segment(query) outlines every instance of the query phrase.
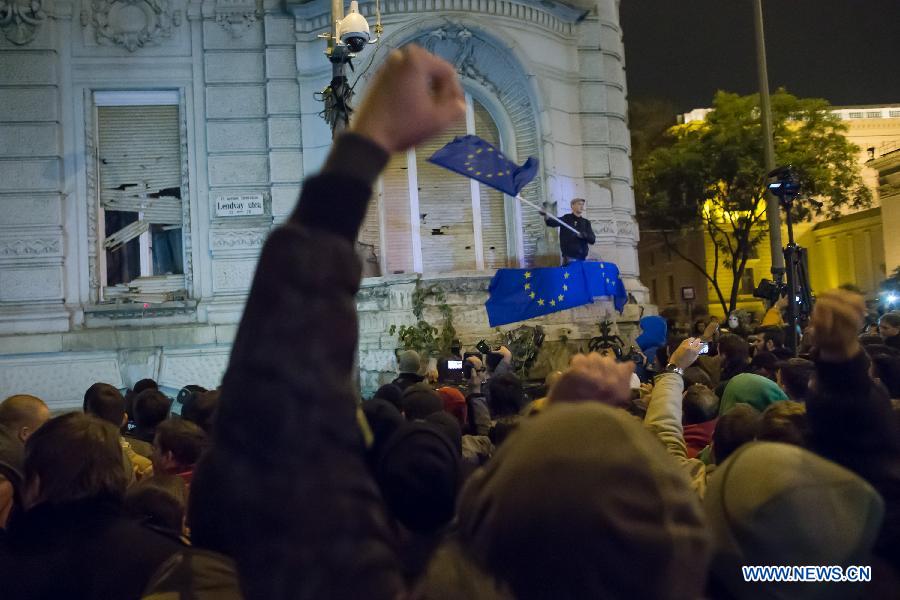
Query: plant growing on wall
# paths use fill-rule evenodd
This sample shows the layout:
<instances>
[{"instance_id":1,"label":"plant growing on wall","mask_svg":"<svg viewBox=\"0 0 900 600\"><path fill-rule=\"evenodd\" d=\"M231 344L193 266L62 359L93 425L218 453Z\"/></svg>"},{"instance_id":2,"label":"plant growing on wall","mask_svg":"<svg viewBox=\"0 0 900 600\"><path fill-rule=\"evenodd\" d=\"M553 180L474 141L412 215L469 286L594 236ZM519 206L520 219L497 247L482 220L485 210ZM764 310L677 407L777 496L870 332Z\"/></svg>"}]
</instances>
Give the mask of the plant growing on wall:
<instances>
[{"instance_id":1,"label":"plant growing on wall","mask_svg":"<svg viewBox=\"0 0 900 600\"><path fill-rule=\"evenodd\" d=\"M389 335L397 335L401 347L406 350L414 350L424 357L436 356L449 353L452 342L456 336L456 332L453 322L453 312L446 300L446 293L436 284L423 287L421 280L417 280L415 289L412 296L412 310L417 322L413 325L403 325L399 326L392 324L389 329ZM427 321L424 317L426 301L432 297L441 316L440 329Z\"/></svg>"}]
</instances>

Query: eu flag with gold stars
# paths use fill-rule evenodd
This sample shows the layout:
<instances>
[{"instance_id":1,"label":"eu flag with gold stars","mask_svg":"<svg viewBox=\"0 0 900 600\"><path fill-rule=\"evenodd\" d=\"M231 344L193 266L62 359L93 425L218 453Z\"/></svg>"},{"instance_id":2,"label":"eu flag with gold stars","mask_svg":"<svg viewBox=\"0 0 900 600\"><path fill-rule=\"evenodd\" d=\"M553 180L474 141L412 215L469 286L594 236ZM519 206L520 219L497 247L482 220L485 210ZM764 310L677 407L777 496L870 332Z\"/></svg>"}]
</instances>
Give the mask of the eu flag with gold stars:
<instances>
[{"instance_id":1,"label":"eu flag with gold stars","mask_svg":"<svg viewBox=\"0 0 900 600\"><path fill-rule=\"evenodd\" d=\"M489 298L485 304L490 326L494 327L588 304L593 302L581 262L575 262L567 266L526 269L499 269L492 279L489 288Z\"/></svg>"},{"instance_id":2,"label":"eu flag with gold stars","mask_svg":"<svg viewBox=\"0 0 900 600\"><path fill-rule=\"evenodd\" d=\"M507 158L489 143L474 134L458 137L433 154L427 161L471 178L511 196L516 196L536 175L539 163L536 158L530 156L521 167Z\"/></svg>"},{"instance_id":3,"label":"eu flag with gold stars","mask_svg":"<svg viewBox=\"0 0 900 600\"><path fill-rule=\"evenodd\" d=\"M612 301L616 310L621 313L628 300L627 291L620 277L619 270L616 264L605 262L585 261L581 263L587 283L589 292L592 297L609 297Z\"/></svg>"}]
</instances>

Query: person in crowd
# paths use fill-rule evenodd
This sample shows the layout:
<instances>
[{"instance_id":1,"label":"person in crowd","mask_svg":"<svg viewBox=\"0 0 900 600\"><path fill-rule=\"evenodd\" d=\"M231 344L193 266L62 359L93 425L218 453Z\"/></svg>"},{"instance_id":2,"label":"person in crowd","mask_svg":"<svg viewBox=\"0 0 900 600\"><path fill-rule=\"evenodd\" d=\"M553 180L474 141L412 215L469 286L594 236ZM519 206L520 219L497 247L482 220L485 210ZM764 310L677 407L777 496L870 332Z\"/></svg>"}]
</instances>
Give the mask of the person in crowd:
<instances>
[{"instance_id":1,"label":"person in crowd","mask_svg":"<svg viewBox=\"0 0 900 600\"><path fill-rule=\"evenodd\" d=\"M804 447L808 446L809 429L805 404L792 400L774 402L761 413L756 439L758 440L778 442Z\"/></svg>"},{"instance_id":2,"label":"person in crowd","mask_svg":"<svg viewBox=\"0 0 900 600\"><path fill-rule=\"evenodd\" d=\"M405 584L388 515L366 462L362 436L357 426L355 385L352 372L358 337L355 298L362 274L353 247L375 181L392 153L405 151L435 134L465 114L465 99L454 68L415 46L393 51L378 75L374 77L349 129L337 138L320 174L306 179L298 206L286 222L268 235L232 349L210 451L195 475L199 484L205 469L212 502L202 508L203 540L223 549L235 559L244 596L249 599L324 598L396 598L404 594ZM310 347L328 348L322 352L307 352Z\"/></svg>"},{"instance_id":3,"label":"person in crowd","mask_svg":"<svg viewBox=\"0 0 900 600\"><path fill-rule=\"evenodd\" d=\"M865 303L860 295L844 290L834 290L819 294L811 318L816 347L814 384L806 402L807 416L810 429L809 448L818 454L851 470L871 484L885 501L885 519L875 546L874 555L893 569L894 577L900 572L900 429L893 415L890 401L882 387L877 385L868 374L868 358L858 341L865 314Z\"/></svg>"},{"instance_id":4,"label":"person in crowd","mask_svg":"<svg viewBox=\"0 0 900 600\"><path fill-rule=\"evenodd\" d=\"M720 415L724 415L731 410L738 404L743 403L749 404L761 412L769 405L775 402L789 399L784 391L773 380L751 373L742 373L730 379L721 396L720 409Z\"/></svg>"},{"instance_id":5,"label":"person in crowd","mask_svg":"<svg viewBox=\"0 0 900 600\"><path fill-rule=\"evenodd\" d=\"M460 390L454 387L444 386L437 390L443 405L443 410L454 417L457 421L462 431L467 430L467 408L465 398Z\"/></svg>"},{"instance_id":6,"label":"person in crowd","mask_svg":"<svg viewBox=\"0 0 900 600\"><path fill-rule=\"evenodd\" d=\"M401 560L406 580L411 583L423 572L433 551L442 540L446 529L455 515L456 499L460 478L460 449L442 427L426 420L402 424L381 448L375 469L375 477L390 515L397 524Z\"/></svg>"},{"instance_id":7,"label":"person in crowd","mask_svg":"<svg viewBox=\"0 0 900 600\"><path fill-rule=\"evenodd\" d=\"M518 425L521 418L521 413L527 402L521 380L510 372L488 379L488 399L492 422L489 437L494 446L498 447Z\"/></svg>"},{"instance_id":8,"label":"person in crowd","mask_svg":"<svg viewBox=\"0 0 900 600\"><path fill-rule=\"evenodd\" d=\"M195 466L208 444L206 433L193 422L183 419L169 419L159 424L155 433L152 458L154 473L177 475L189 486L193 475L193 471Z\"/></svg>"},{"instance_id":9,"label":"person in crowd","mask_svg":"<svg viewBox=\"0 0 900 600\"><path fill-rule=\"evenodd\" d=\"M134 518L160 532L179 538L185 534L185 518L187 503L187 487L184 479L176 475L156 473L151 477L143 480L130 487L125 494L124 503L125 512Z\"/></svg>"},{"instance_id":10,"label":"person in crowd","mask_svg":"<svg viewBox=\"0 0 900 600\"><path fill-rule=\"evenodd\" d=\"M110 384L99 382L89 387L84 395L83 408L84 413L95 416L109 423L120 430L127 422L127 415L125 411L125 401L119 390ZM120 443L122 450L122 462L130 482L152 475L152 463L150 459L140 455L132 448L130 443L120 435Z\"/></svg>"},{"instance_id":11,"label":"person in crowd","mask_svg":"<svg viewBox=\"0 0 900 600\"><path fill-rule=\"evenodd\" d=\"M742 565L837 565L843 567L869 564L871 551L884 516L884 504L874 488L853 472L797 446L771 442L754 442L743 446L710 475L703 505L712 535L713 549L708 597L741 599L776 598L817 598L860 597L863 584L841 583L747 582L742 575Z\"/></svg>"},{"instance_id":12,"label":"person in crowd","mask_svg":"<svg viewBox=\"0 0 900 600\"><path fill-rule=\"evenodd\" d=\"M870 369L872 377L882 385L891 399L900 399L900 357L887 354L873 354L871 357L871 367Z\"/></svg>"},{"instance_id":13,"label":"person in crowd","mask_svg":"<svg viewBox=\"0 0 900 600\"><path fill-rule=\"evenodd\" d=\"M0 405L0 529L5 528L12 518L22 507L22 497L24 478L24 447L29 437L50 418L49 408L42 400L32 395L18 394L6 398Z\"/></svg>"},{"instance_id":14,"label":"person in crowd","mask_svg":"<svg viewBox=\"0 0 900 600\"><path fill-rule=\"evenodd\" d=\"M632 376L634 369L634 363L630 361L619 362L610 356L602 356L596 352L586 355L580 354L573 357L569 368L562 376L553 388L548 399L548 405L563 403L600 402L618 408L626 408L630 405Z\"/></svg>"},{"instance_id":15,"label":"person in crowd","mask_svg":"<svg viewBox=\"0 0 900 600\"><path fill-rule=\"evenodd\" d=\"M810 382L815 371L815 365L812 361L801 358L791 358L786 361L782 361L777 364L776 382L781 387L791 400L798 402L804 402L810 393Z\"/></svg>"},{"instance_id":16,"label":"person in crowd","mask_svg":"<svg viewBox=\"0 0 900 600\"><path fill-rule=\"evenodd\" d=\"M750 372L764 377L776 382L777 374L777 367L779 360L773 353L766 351L761 351L755 353L750 362Z\"/></svg>"},{"instance_id":17,"label":"person in crowd","mask_svg":"<svg viewBox=\"0 0 900 600\"><path fill-rule=\"evenodd\" d=\"M208 435L211 433L214 423L220 396L220 390L206 390L198 391L186 397L182 406L181 415L182 419L190 421L197 425Z\"/></svg>"},{"instance_id":18,"label":"person in crowd","mask_svg":"<svg viewBox=\"0 0 900 600\"><path fill-rule=\"evenodd\" d=\"M138 394L147 390L158 390L158 383L154 380L150 378L145 378L136 382L131 388L127 390L124 397L125 401L125 410L131 424L133 424L135 412L134 407L134 401Z\"/></svg>"},{"instance_id":19,"label":"person in crowd","mask_svg":"<svg viewBox=\"0 0 900 600\"><path fill-rule=\"evenodd\" d=\"M440 396L429 386L423 382L409 386L404 391L401 399L402 413L408 421L422 420L429 415L443 410L443 403Z\"/></svg>"},{"instance_id":20,"label":"person in crowd","mask_svg":"<svg viewBox=\"0 0 900 600\"><path fill-rule=\"evenodd\" d=\"M118 427L89 414L69 413L47 421L28 438L25 448L25 499L27 510L14 524L0 546L0 578L4 600L67 598L77 597L92 600L132 600L139 597L154 571L182 546L177 541L147 528L124 514L122 506L128 479L122 468L122 452Z\"/></svg>"},{"instance_id":21,"label":"person in crowd","mask_svg":"<svg viewBox=\"0 0 900 600\"><path fill-rule=\"evenodd\" d=\"M878 332L884 341L885 345L895 349L900 350L900 312L889 312L881 316L878 322Z\"/></svg>"},{"instance_id":22,"label":"person in crowd","mask_svg":"<svg viewBox=\"0 0 900 600\"><path fill-rule=\"evenodd\" d=\"M485 358L485 364L487 368L487 377L489 378L509 373L513 373L512 354L508 347L502 345L495 351L489 352Z\"/></svg>"},{"instance_id":23,"label":"person in crowd","mask_svg":"<svg viewBox=\"0 0 900 600\"><path fill-rule=\"evenodd\" d=\"M666 345L668 328L666 320L658 316L648 316L640 319L639 323L641 332L635 340L635 344L639 347L642 353L652 362L656 356L658 349ZM644 365L653 372L652 365Z\"/></svg>"},{"instance_id":24,"label":"person in crowd","mask_svg":"<svg viewBox=\"0 0 900 600\"><path fill-rule=\"evenodd\" d=\"M459 499L459 543L462 554L485 569L498 584L481 586L487 594L499 584L518 600L561 598L699 598L706 576L706 560L709 542L700 506L685 476L675 467L658 443L627 412L595 402L555 405L536 418L526 419L490 462L470 479ZM468 570L459 568L459 556L449 553L431 567L425 578L426 591L431 580L441 581L444 597L470 597L456 591L468 582ZM626 377L617 393L628 395L628 381Z\"/></svg>"},{"instance_id":25,"label":"person in crowd","mask_svg":"<svg viewBox=\"0 0 900 600\"><path fill-rule=\"evenodd\" d=\"M491 418L484 389L486 381L486 368L481 359L475 356L471 356L465 359L463 372L466 386L467 426L465 433L478 436L487 436L491 426Z\"/></svg>"},{"instance_id":26,"label":"person in crowd","mask_svg":"<svg viewBox=\"0 0 900 600\"><path fill-rule=\"evenodd\" d=\"M701 450L710 444L719 417L719 398L706 386L699 384L690 385L685 391L683 399L683 432L688 458L695 458Z\"/></svg>"},{"instance_id":27,"label":"person in crowd","mask_svg":"<svg viewBox=\"0 0 900 600\"><path fill-rule=\"evenodd\" d=\"M590 220L586 218L584 212L586 201L582 198L573 198L570 203L571 213L562 216L559 220L576 229L577 233L573 232L569 229L560 225L560 222L547 216L543 209L538 212L545 217L545 222L547 226L560 228L559 241L560 245L561 263L564 266L574 261L582 261L586 259L588 254L588 246L594 244L596 240Z\"/></svg>"},{"instance_id":28,"label":"person in crowd","mask_svg":"<svg viewBox=\"0 0 900 600\"><path fill-rule=\"evenodd\" d=\"M720 373L716 390L716 394L721 398L728 383L734 376L750 371L749 358L749 345L743 338L734 334L725 334L720 337L718 344L718 352L721 360Z\"/></svg>"},{"instance_id":29,"label":"person in crowd","mask_svg":"<svg viewBox=\"0 0 900 600\"><path fill-rule=\"evenodd\" d=\"M133 400L133 404L135 428L123 434L135 452L148 459L152 453L152 444L157 426L167 418L172 403L171 399L157 389L145 389L137 394Z\"/></svg>"},{"instance_id":30,"label":"person in crowd","mask_svg":"<svg viewBox=\"0 0 900 600\"><path fill-rule=\"evenodd\" d=\"M398 354L398 377L394 379L391 383L399 387L401 391L405 391L407 387L424 381L424 376L418 373L422 368L421 360L418 353L413 350L406 350Z\"/></svg>"},{"instance_id":31,"label":"person in crowd","mask_svg":"<svg viewBox=\"0 0 900 600\"><path fill-rule=\"evenodd\" d=\"M706 387L712 391L714 388L713 382L709 374L702 368L696 365L693 365L684 370L683 378L685 383L685 387L688 388L693 385L701 385Z\"/></svg>"},{"instance_id":32,"label":"person in crowd","mask_svg":"<svg viewBox=\"0 0 900 600\"><path fill-rule=\"evenodd\" d=\"M762 328L783 328L786 324L784 318L784 312L788 307L788 300L787 295L781 295L778 299L766 312L760 326Z\"/></svg>"},{"instance_id":33,"label":"person in crowd","mask_svg":"<svg viewBox=\"0 0 900 600\"><path fill-rule=\"evenodd\" d=\"M403 391L395 384L388 383L381 386L376 391L372 397L372 399L380 399L391 403L399 410L402 408L401 401Z\"/></svg>"},{"instance_id":34,"label":"person in crowd","mask_svg":"<svg viewBox=\"0 0 900 600\"><path fill-rule=\"evenodd\" d=\"M523 416L532 416L538 414L547 408L549 397L552 390L561 378L563 374L562 371L554 370L546 375L544 383L544 394L526 405L523 411Z\"/></svg>"}]
</instances>

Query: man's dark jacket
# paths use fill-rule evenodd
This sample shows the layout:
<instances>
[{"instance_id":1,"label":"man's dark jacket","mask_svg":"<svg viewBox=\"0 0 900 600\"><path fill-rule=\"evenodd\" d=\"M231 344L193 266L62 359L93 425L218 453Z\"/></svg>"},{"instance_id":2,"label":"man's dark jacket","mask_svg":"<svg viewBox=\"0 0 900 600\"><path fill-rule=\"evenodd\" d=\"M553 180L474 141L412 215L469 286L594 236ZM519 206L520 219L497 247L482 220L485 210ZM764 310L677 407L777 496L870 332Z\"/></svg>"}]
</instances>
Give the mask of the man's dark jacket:
<instances>
[{"instance_id":1,"label":"man's dark jacket","mask_svg":"<svg viewBox=\"0 0 900 600\"><path fill-rule=\"evenodd\" d=\"M218 496L204 509L218 527L237 565L245 599L292 600L338 598L395 599L403 587L393 536L379 492L366 466L363 438L357 423L357 395L353 370L358 334L355 298L361 279L361 268L353 246L371 194L371 185L389 158L383 149L360 137L347 133L337 141L322 173L306 180L297 209L285 224L271 233L263 249L224 379L210 453L196 476L211 483Z\"/></svg>"},{"instance_id":2,"label":"man's dark jacket","mask_svg":"<svg viewBox=\"0 0 900 600\"><path fill-rule=\"evenodd\" d=\"M596 240L590 221L583 217L576 217L574 214L571 213L561 216L560 220L573 227L581 233L581 238L566 228L561 226L558 222L548 217L545 221L548 226L560 228L560 248L562 256L572 259L583 260L588 256L588 245L594 244Z\"/></svg>"},{"instance_id":3,"label":"man's dark jacket","mask_svg":"<svg viewBox=\"0 0 900 600\"><path fill-rule=\"evenodd\" d=\"M86 499L61 505L41 504L24 513L13 525L0 546L0 596L5 600L55 600L59 598L93 600L130 600L138 598L158 566L183 547L178 541L155 531L124 515L119 501L99 499Z\"/></svg>"}]
</instances>

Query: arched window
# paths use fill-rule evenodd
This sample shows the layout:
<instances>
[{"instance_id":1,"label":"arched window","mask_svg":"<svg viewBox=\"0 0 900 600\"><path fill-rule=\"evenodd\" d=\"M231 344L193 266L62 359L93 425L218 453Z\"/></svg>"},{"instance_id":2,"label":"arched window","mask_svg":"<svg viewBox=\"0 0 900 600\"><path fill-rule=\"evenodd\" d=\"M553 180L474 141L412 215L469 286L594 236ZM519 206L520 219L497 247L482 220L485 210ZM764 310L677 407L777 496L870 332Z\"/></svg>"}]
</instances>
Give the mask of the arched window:
<instances>
[{"instance_id":1,"label":"arched window","mask_svg":"<svg viewBox=\"0 0 900 600\"><path fill-rule=\"evenodd\" d=\"M428 274L500 268L516 262L513 227L515 220L507 215L507 200L502 193L427 162L432 154L455 137L468 134L476 134L503 150L498 128L488 110L470 94L466 94L466 120L455 124L443 134L406 153L393 156L385 171L360 236L360 241L375 248L383 274L418 272Z\"/></svg>"}]
</instances>

